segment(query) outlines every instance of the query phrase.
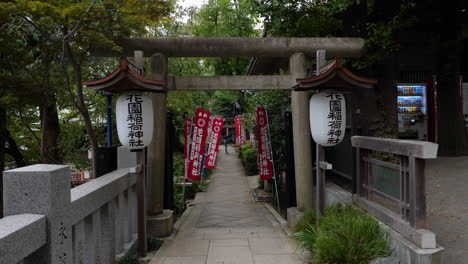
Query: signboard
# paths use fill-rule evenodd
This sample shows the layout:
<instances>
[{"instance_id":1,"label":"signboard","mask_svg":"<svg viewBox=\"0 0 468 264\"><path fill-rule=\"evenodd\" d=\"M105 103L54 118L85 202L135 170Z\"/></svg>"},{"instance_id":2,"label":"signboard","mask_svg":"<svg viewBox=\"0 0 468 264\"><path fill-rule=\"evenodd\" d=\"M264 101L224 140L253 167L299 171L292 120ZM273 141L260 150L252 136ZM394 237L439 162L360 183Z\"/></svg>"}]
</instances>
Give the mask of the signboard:
<instances>
[{"instance_id":1,"label":"signboard","mask_svg":"<svg viewBox=\"0 0 468 264\"><path fill-rule=\"evenodd\" d=\"M205 150L205 145L208 132L208 128L210 117L210 112L199 108L196 110L192 140L192 146L190 152L190 158L188 167L187 178L194 180L201 180L201 170L203 166L203 158Z\"/></svg>"},{"instance_id":2,"label":"signboard","mask_svg":"<svg viewBox=\"0 0 468 264\"><path fill-rule=\"evenodd\" d=\"M153 135L153 107L151 98L139 92L131 92L119 96L116 103L116 116L118 136L121 144L126 148L133 150L143 149L151 143Z\"/></svg>"},{"instance_id":3,"label":"signboard","mask_svg":"<svg viewBox=\"0 0 468 264\"><path fill-rule=\"evenodd\" d=\"M210 142L208 148L206 159L206 168L214 169L216 163L219 146L221 140L224 121L221 117L217 117L213 119L211 130Z\"/></svg>"},{"instance_id":4,"label":"signboard","mask_svg":"<svg viewBox=\"0 0 468 264\"><path fill-rule=\"evenodd\" d=\"M265 180L273 178L273 169L271 153L271 148L269 139L267 115L264 107L257 107L257 127L258 149L258 167L261 180Z\"/></svg>"},{"instance_id":5,"label":"signboard","mask_svg":"<svg viewBox=\"0 0 468 264\"><path fill-rule=\"evenodd\" d=\"M343 94L332 91L325 91L314 94L311 98L309 104L310 118L310 126L312 137L316 143L325 147L339 144L344 139L346 124L346 102Z\"/></svg>"}]
</instances>

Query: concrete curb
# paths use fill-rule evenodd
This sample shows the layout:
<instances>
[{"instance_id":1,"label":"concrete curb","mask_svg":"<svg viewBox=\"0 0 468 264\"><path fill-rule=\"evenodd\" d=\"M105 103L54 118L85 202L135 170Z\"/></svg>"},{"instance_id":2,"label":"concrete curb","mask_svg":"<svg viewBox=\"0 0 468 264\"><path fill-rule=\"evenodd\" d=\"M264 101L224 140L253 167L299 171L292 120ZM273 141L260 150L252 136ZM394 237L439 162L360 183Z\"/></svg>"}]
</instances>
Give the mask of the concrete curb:
<instances>
[{"instance_id":1,"label":"concrete curb","mask_svg":"<svg viewBox=\"0 0 468 264\"><path fill-rule=\"evenodd\" d=\"M280 225L283 232L291 239L291 236L292 232L288 225L288 223L271 205L265 203L264 205L267 209ZM304 249L297 247L296 252L302 262L307 263L312 263L311 261L311 257L308 252Z\"/></svg>"},{"instance_id":2,"label":"concrete curb","mask_svg":"<svg viewBox=\"0 0 468 264\"><path fill-rule=\"evenodd\" d=\"M289 227L287 221L269 204L265 203L264 205L267 209L279 223L283 232L289 236L293 233L292 232Z\"/></svg>"},{"instance_id":3,"label":"concrete curb","mask_svg":"<svg viewBox=\"0 0 468 264\"><path fill-rule=\"evenodd\" d=\"M174 225L172 233L167 237L163 239L165 240L173 240L177 234L180 229L180 228L189 216L193 208L193 206L189 206L178 219Z\"/></svg>"}]
</instances>

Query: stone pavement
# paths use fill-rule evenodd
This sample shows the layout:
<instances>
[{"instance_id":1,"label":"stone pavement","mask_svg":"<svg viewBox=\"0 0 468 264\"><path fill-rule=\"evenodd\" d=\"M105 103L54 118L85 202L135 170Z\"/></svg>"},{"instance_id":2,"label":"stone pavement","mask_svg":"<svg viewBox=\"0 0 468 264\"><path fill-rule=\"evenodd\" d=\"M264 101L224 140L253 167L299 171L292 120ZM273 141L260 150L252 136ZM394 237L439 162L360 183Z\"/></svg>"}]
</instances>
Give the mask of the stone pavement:
<instances>
[{"instance_id":1,"label":"stone pavement","mask_svg":"<svg viewBox=\"0 0 468 264\"><path fill-rule=\"evenodd\" d=\"M264 206L255 202L251 193L240 161L234 148L230 147L229 154L224 154L224 146L221 146L218 158L216 171L211 177L211 181L207 193L198 193L193 205L185 215L174 239L165 242L152 259L149 264L248 264L293 264L306 263L299 257L297 247L282 231L279 224Z\"/></svg>"},{"instance_id":2,"label":"stone pavement","mask_svg":"<svg viewBox=\"0 0 468 264\"><path fill-rule=\"evenodd\" d=\"M468 157L440 157L434 160L426 160L426 186L427 208L427 215L428 229L436 233L436 242L445 248L443 263L454 264L468 264L468 181Z\"/></svg>"}]
</instances>

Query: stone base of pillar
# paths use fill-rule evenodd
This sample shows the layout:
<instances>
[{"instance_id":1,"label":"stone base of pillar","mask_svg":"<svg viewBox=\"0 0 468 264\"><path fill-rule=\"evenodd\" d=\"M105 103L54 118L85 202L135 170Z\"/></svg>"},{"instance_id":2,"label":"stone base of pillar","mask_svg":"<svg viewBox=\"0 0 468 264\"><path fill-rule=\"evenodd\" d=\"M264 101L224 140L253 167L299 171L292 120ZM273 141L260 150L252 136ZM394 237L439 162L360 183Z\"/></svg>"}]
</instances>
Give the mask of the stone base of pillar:
<instances>
[{"instance_id":1,"label":"stone base of pillar","mask_svg":"<svg viewBox=\"0 0 468 264\"><path fill-rule=\"evenodd\" d=\"M289 207L291 208L287 208L287 219L288 225L291 230L293 230L295 224L299 221L304 217L304 213L298 210L297 207Z\"/></svg>"},{"instance_id":2,"label":"stone base of pillar","mask_svg":"<svg viewBox=\"0 0 468 264\"><path fill-rule=\"evenodd\" d=\"M174 223L174 215L172 210L162 210L164 211L160 214L155 216L147 216L147 232L149 237L153 236L154 237L165 237L170 235L173 229Z\"/></svg>"},{"instance_id":3,"label":"stone base of pillar","mask_svg":"<svg viewBox=\"0 0 468 264\"><path fill-rule=\"evenodd\" d=\"M268 180L264 180L264 191L267 192L272 192L272 184L270 184Z\"/></svg>"}]
</instances>

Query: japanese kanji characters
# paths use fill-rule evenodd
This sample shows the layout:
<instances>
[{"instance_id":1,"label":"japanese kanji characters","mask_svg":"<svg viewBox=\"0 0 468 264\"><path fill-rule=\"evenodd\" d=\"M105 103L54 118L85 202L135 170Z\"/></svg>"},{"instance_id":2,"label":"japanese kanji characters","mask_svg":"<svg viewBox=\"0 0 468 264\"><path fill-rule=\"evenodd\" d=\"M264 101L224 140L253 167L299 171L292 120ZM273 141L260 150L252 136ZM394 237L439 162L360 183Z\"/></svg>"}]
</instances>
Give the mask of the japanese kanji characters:
<instances>
[{"instance_id":1,"label":"japanese kanji characters","mask_svg":"<svg viewBox=\"0 0 468 264\"><path fill-rule=\"evenodd\" d=\"M147 96L138 92L131 92L120 96L117 101L116 107L117 121L117 127L119 139L123 146L132 149L142 149L150 143L153 135L153 108L151 99Z\"/></svg>"},{"instance_id":2,"label":"japanese kanji characters","mask_svg":"<svg viewBox=\"0 0 468 264\"><path fill-rule=\"evenodd\" d=\"M258 148L258 165L260 177L261 180L264 180L273 178L273 169L271 153L271 149L268 132L268 126L266 112L263 107L257 107L257 126Z\"/></svg>"},{"instance_id":3,"label":"japanese kanji characters","mask_svg":"<svg viewBox=\"0 0 468 264\"><path fill-rule=\"evenodd\" d=\"M208 129L210 114L210 112L199 108L196 111L192 136L192 147L190 151L190 155L187 176L187 178L194 180L201 180L201 173L203 162L203 158L205 150L205 144L208 133Z\"/></svg>"},{"instance_id":4,"label":"japanese kanji characters","mask_svg":"<svg viewBox=\"0 0 468 264\"><path fill-rule=\"evenodd\" d=\"M326 97L330 99L329 104L329 113L327 117L328 119L328 125L329 129L328 134L328 144L336 144L340 142L342 133L341 126L343 121L342 118L342 111L341 100L343 99L341 94L333 92L334 91L330 91L326 93Z\"/></svg>"},{"instance_id":5,"label":"japanese kanji characters","mask_svg":"<svg viewBox=\"0 0 468 264\"><path fill-rule=\"evenodd\" d=\"M213 119L212 124L210 137L210 141L207 154L206 161L206 167L212 169L216 168L215 167L218 150L222 134L221 134L224 123L224 121L221 117L217 117Z\"/></svg>"}]
</instances>

